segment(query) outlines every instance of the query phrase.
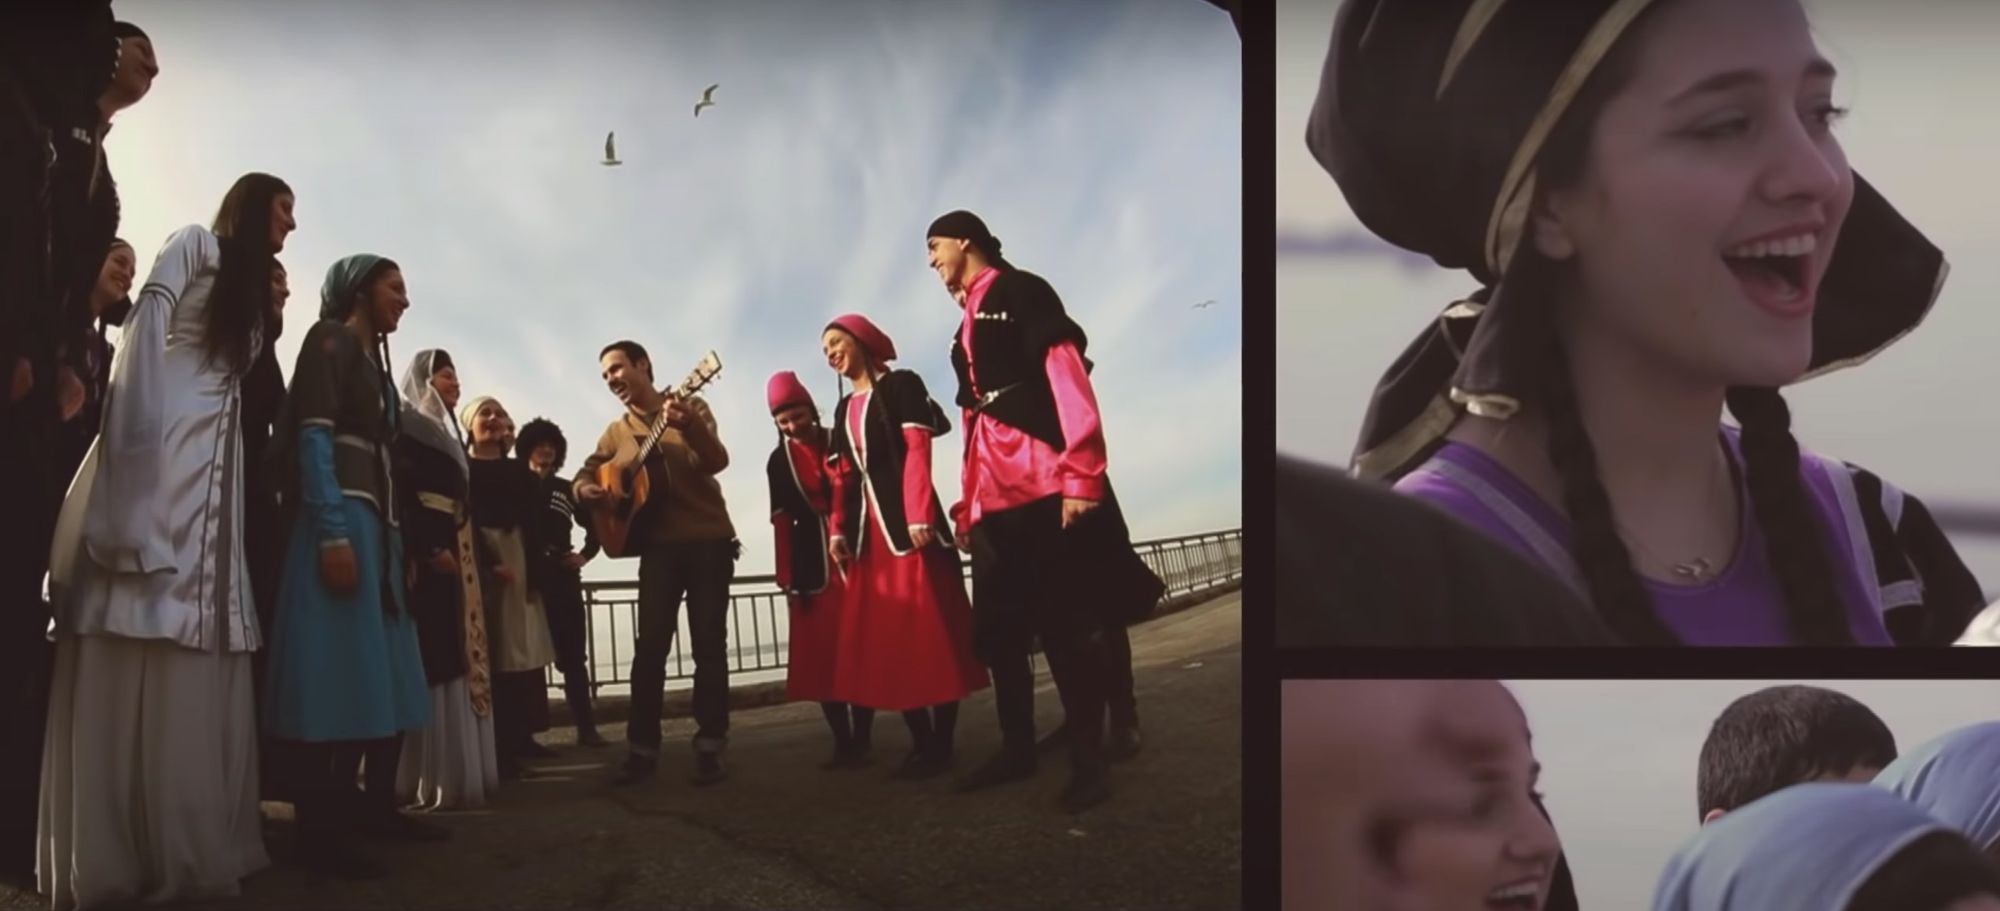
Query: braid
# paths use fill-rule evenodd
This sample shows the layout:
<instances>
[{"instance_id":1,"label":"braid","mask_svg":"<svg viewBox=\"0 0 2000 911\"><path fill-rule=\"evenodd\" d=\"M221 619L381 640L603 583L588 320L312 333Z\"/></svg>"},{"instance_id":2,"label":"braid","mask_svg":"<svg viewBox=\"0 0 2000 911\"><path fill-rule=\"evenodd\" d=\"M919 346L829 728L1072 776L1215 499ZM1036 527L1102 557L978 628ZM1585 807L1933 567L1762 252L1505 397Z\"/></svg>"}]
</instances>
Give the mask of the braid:
<instances>
[{"instance_id":1,"label":"braid","mask_svg":"<svg viewBox=\"0 0 2000 911\"><path fill-rule=\"evenodd\" d=\"M1784 593L1789 624L1798 645L1838 645L1855 643L1842 605L1831 582L1834 571L1826 546L1828 541L1807 499L1800 471L1800 451L1789 429L1790 411L1778 389L1765 387L1732 387L1727 394L1727 406L1740 423L1749 499L1765 538L1771 564Z\"/></svg>"},{"instance_id":2,"label":"braid","mask_svg":"<svg viewBox=\"0 0 2000 911\"><path fill-rule=\"evenodd\" d=\"M1640 645L1679 644L1678 636L1663 624L1654 611L1650 596L1633 567L1629 552L1616 530L1611 501L1599 477L1595 454L1576 401L1573 378L1559 339L1552 331L1543 397L1547 414L1549 455L1561 481L1565 508L1571 520L1571 551L1588 587L1590 599L1608 623L1628 643Z\"/></svg>"}]
</instances>

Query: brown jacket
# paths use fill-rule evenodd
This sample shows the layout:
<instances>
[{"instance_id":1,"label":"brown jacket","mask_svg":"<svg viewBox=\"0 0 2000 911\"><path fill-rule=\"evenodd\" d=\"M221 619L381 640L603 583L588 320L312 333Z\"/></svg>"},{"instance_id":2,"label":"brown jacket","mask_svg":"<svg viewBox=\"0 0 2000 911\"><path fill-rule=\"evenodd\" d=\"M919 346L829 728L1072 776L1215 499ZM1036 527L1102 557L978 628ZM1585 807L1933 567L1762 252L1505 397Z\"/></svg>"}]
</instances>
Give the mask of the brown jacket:
<instances>
[{"instance_id":1,"label":"brown jacket","mask_svg":"<svg viewBox=\"0 0 2000 911\"><path fill-rule=\"evenodd\" d=\"M722 464L705 464L681 431L668 427L655 446L656 469L654 473L652 493L646 510L647 540L665 543L682 543L729 540L736 536L716 474L727 467L726 451ZM584 480L596 481L599 467L608 461L629 464L636 457L656 414L642 419L628 411L607 427L573 483L572 493ZM699 397L692 397L683 402L716 438L716 448L722 449L711 408Z\"/></svg>"}]
</instances>

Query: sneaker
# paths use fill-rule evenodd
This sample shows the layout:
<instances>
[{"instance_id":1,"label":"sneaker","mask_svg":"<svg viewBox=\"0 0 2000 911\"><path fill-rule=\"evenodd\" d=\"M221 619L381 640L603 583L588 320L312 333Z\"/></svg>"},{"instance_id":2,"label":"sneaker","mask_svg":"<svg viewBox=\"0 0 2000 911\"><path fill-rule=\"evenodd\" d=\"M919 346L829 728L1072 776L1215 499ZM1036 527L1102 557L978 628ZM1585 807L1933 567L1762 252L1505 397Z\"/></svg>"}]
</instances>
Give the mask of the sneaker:
<instances>
[{"instance_id":1,"label":"sneaker","mask_svg":"<svg viewBox=\"0 0 2000 911\"><path fill-rule=\"evenodd\" d=\"M707 786L719 783L727 778L727 774L720 761L720 753L702 751L696 753L694 770L690 777L691 782L697 786Z\"/></svg>"},{"instance_id":2,"label":"sneaker","mask_svg":"<svg viewBox=\"0 0 2000 911\"><path fill-rule=\"evenodd\" d=\"M615 786L627 786L637 784L652 779L657 771L657 760L635 754L631 754L611 783Z\"/></svg>"}]
</instances>

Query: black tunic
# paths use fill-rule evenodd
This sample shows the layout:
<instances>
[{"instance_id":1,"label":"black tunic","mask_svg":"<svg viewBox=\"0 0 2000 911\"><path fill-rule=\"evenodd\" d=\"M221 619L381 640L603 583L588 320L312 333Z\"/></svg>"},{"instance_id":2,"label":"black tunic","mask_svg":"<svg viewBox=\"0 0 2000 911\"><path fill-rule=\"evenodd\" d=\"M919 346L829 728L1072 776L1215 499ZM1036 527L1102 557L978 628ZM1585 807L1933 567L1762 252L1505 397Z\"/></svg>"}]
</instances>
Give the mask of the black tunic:
<instances>
[{"instance_id":1,"label":"black tunic","mask_svg":"<svg viewBox=\"0 0 2000 911\"><path fill-rule=\"evenodd\" d=\"M582 525L586 530L586 540L582 555L586 558L594 557L601 548L584 512L574 498L568 481L558 477L538 479L542 493L541 508L535 512L526 541L535 589L541 596L559 666L572 670L587 659L586 635L588 627L582 589L581 572L566 565L566 558L572 554L572 526Z\"/></svg>"},{"instance_id":2,"label":"black tunic","mask_svg":"<svg viewBox=\"0 0 2000 911\"><path fill-rule=\"evenodd\" d=\"M786 536L789 544L790 564L784 577L789 582L786 593L796 595L814 595L826 590L829 582L828 540L826 507L830 507L830 502L816 505L804 491L792 463L794 446L787 440L782 438L767 461L767 480L774 517L783 516L776 533ZM833 452L831 431L821 427L815 449L829 453ZM832 479L823 473L829 493Z\"/></svg>"},{"instance_id":3,"label":"black tunic","mask_svg":"<svg viewBox=\"0 0 2000 911\"><path fill-rule=\"evenodd\" d=\"M863 540L864 486L871 489L893 551L900 555L915 549L908 530L908 507L904 501L903 480L909 445L901 433L906 426L915 425L927 429L933 437L947 435L951 428L950 422L929 395L920 377L909 370L893 370L876 379L864 418L866 461L864 483L849 486L844 494L842 535L858 547ZM860 466L848 430L848 412L853 395L843 396L833 411L834 424L829 464L841 459ZM932 497L933 530L941 547L952 538L946 514L934 491Z\"/></svg>"},{"instance_id":4,"label":"black tunic","mask_svg":"<svg viewBox=\"0 0 2000 911\"><path fill-rule=\"evenodd\" d=\"M416 583L410 589L410 607L417 626L420 649L428 681L436 686L467 674L464 609L465 584L459 573L439 573L428 564L432 555L441 550L456 555L459 551L459 530L471 517L467 510L468 480L456 459L408 434L398 438L395 449L398 494L402 497L404 554L415 564Z\"/></svg>"},{"instance_id":5,"label":"black tunic","mask_svg":"<svg viewBox=\"0 0 2000 911\"><path fill-rule=\"evenodd\" d=\"M1032 637L1067 638L1142 621L1153 614L1166 585L1134 551L1122 509L1107 476L1105 500L1068 530L1061 527L1062 496L1056 495L983 516L973 531L975 650L989 665L998 657L1024 650ZM958 404L1013 427L1060 451L1068 449L1046 367L1048 351L1062 342L1074 343L1081 358L1088 340L1046 279L1017 269L1002 269L985 291L974 318L971 358L955 332L951 355L959 380Z\"/></svg>"},{"instance_id":6,"label":"black tunic","mask_svg":"<svg viewBox=\"0 0 2000 911\"><path fill-rule=\"evenodd\" d=\"M1067 449L1046 367L1047 350L1066 340L1075 344L1080 358L1088 347L1085 333L1066 313L1060 298L1045 279L1025 271L1006 269L995 278L981 300L971 335L977 363L978 383L973 382L971 363L958 333L954 333L951 355L959 386L956 402L962 408L978 410L1026 433L1060 451ZM1092 366L1085 358L1086 372Z\"/></svg>"},{"instance_id":7,"label":"black tunic","mask_svg":"<svg viewBox=\"0 0 2000 911\"><path fill-rule=\"evenodd\" d=\"M531 556L536 552L538 535L534 518L540 509L540 480L524 463L512 458L489 459L469 458L471 518L475 527L500 530L521 529L525 551ZM489 602L502 591L502 585L491 576L492 570L500 565L500 558L487 545L483 536L476 536L483 570L481 582ZM504 629L502 612L489 607L486 616L488 642L496 648L510 635L518 634ZM516 579L513 584L534 586L535 560L530 559L529 579Z\"/></svg>"}]
</instances>

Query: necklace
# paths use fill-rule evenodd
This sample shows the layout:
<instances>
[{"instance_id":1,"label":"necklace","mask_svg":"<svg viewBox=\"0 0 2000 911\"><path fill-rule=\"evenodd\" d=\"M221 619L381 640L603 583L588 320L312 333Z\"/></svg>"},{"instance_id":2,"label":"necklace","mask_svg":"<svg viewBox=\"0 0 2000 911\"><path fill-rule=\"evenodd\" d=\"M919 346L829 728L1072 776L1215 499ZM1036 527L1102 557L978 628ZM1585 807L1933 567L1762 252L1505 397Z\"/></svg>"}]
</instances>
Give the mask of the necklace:
<instances>
[{"instance_id":1,"label":"necklace","mask_svg":"<svg viewBox=\"0 0 2000 911\"><path fill-rule=\"evenodd\" d=\"M1671 568L1673 573L1692 582L1702 582L1713 570L1712 564L1705 558L1697 557L1692 561L1674 564Z\"/></svg>"}]
</instances>

